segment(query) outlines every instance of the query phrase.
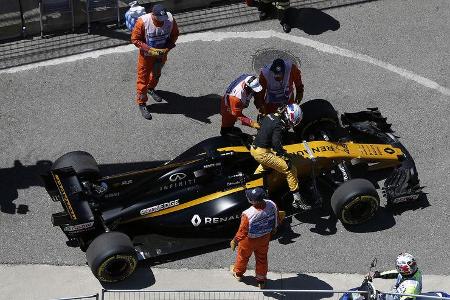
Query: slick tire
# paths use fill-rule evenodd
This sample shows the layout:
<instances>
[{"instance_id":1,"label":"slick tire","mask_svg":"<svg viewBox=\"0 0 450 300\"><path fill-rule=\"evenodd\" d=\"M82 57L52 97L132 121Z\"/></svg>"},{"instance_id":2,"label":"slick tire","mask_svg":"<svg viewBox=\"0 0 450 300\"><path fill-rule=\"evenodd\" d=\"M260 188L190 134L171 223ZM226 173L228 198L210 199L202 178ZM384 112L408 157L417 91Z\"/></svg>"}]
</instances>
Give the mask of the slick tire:
<instances>
[{"instance_id":1,"label":"slick tire","mask_svg":"<svg viewBox=\"0 0 450 300\"><path fill-rule=\"evenodd\" d=\"M360 178L352 179L341 184L334 192L331 198L331 206L337 218L341 220L342 223L351 225L355 225L363 223L374 217L378 210L380 203L379 197L375 187L370 181Z\"/></svg>"},{"instance_id":2,"label":"slick tire","mask_svg":"<svg viewBox=\"0 0 450 300\"><path fill-rule=\"evenodd\" d=\"M102 234L93 240L86 251L86 256L87 262L93 274L100 282L111 283L122 281L134 273L138 262L137 255L130 239L126 234L119 232L108 232Z\"/></svg>"},{"instance_id":3,"label":"slick tire","mask_svg":"<svg viewBox=\"0 0 450 300\"><path fill-rule=\"evenodd\" d=\"M84 179L95 179L99 177L100 173L98 165L96 161L92 155L87 152L81 151L72 151L74 152L69 152L60 157L54 162L52 166L52 170L67 167L71 167L74 169L78 176Z\"/></svg>"},{"instance_id":4,"label":"slick tire","mask_svg":"<svg viewBox=\"0 0 450 300\"><path fill-rule=\"evenodd\" d=\"M300 141L304 140L308 141L315 140L323 140L321 133L321 131L326 133L331 141L337 141L340 136L340 130L341 128L337 112L329 101L322 99L315 99L302 103L300 106L303 112L303 118L299 125L293 129Z\"/></svg>"}]
</instances>

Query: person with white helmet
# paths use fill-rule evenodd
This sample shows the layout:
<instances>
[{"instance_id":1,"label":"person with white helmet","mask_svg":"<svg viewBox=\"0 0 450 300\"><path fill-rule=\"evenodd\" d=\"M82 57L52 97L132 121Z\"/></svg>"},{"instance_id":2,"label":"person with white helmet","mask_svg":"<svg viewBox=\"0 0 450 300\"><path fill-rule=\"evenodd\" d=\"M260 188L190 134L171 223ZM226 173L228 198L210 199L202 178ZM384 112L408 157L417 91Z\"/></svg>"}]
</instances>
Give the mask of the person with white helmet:
<instances>
[{"instance_id":1,"label":"person with white helmet","mask_svg":"<svg viewBox=\"0 0 450 300\"><path fill-rule=\"evenodd\" d=\"M274 113L278 108L287 104L294 103L300 104L303 98L304 90L300 68L293 61L277 58L272 63L267 65L262 68L259 77L259 81L262 87L262 91L255 98L255 104L260 112L261 114Z\"/></svg>"},{"instance_id":2,"label":"person with white helmet","mask_svg":"<svg viewBox=\"0 0 450 300\"><path fill-rule=\"evenodd\" d=\"M291 162L286 152L283 147L282 140L283 131L288 130L298 125L302 119L303 114L299 105L294 103L283 106L277 112L268 114L263 117L260 123L260 127L250 150L251 154L260 165L257 169L255 173L259 173L268 168L273 169L280 173L285 175L288 183L289 188L293 195L294 200L292 204L294 208L305 210L310 210L311 206L304 202L299 192L299 184L297 176L297 169Z\"/></svg>"},{"instance_id":3,"label":"person with white helmet","mask_svg":"<svg viewBox=\"0 0 450 300\"><path fill-rule=\"evenodd\" d=\"M233 252L238 244L238 252L236 258L235 264L230 266L230 270L235 278L240 282L246 270L249 259L253 253L255 254L256 268L255 273L259 288L264 288L268 269L268 261L267 257L271 235L276 229L278 225L282 220L282 215L279 215L276 204L272 201L268 200L264 189L260 187L245 189L245 194L248 202L253 205L242 213L240 226L235 236L230 242L230 246Z\"/></svg>"},{"instance_id":4,"label":"person with white helmet","mask_svg":"<svg viewBox=\"0 0 450 300\"><path fill-rule=\"evenodd\" d=\"M375 271L372 277L375 278L391 279L396 278L396 281L393 287L391 292L394 293L416 295L420 294L422 290L422 276L421 272L418 268L416 260L413 255L406 253L401 253L396 260L396 270L385 271L383 272ZM416 297L408 296L404 296L385 294L381 294L380 300L412 300Z\"/></svg>"},{"instance_id":5,"label":"person with white helmet","mask_svg":"<svg viewBox=\"0 0 450 300\"><path fill-rule=\"evenodd\" d=\"M231 83L226 90L224 95L221 100L221 114L222 116L221 135L225 135L234 132L235 128L234 125L238 119L243 125L258 129L259 127L259 123L244 115L242 111L249 106L250 100L254 95L262 90L262 88L257 77L247 74L242 74Z\"/></svg>"}]
</instances>

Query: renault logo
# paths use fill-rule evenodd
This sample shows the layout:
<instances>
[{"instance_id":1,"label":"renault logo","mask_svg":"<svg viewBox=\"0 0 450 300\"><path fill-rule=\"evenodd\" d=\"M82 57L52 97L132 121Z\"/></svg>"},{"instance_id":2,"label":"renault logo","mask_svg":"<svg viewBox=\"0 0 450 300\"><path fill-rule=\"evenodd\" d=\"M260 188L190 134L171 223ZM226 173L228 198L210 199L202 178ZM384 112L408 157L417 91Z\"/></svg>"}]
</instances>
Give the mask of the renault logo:
<instances>
[{"instance_id":1,"label":"renault logo","mask_svg":"<svg viewBox=\"0 0 450 300\"><path fill-rule=\"evenodd\" d=\"M184 173L175 173L171 175L170 174L169 180L172 182L174 182L182 180L188 176Z\"/></svg>"},{"instance_id":2,"label":"renault logo","mask_svg":"<svg viewBox=\"0 0 450 300\"><path fill-rule=\"evenodd\" d=\"M200 226L201 221L201 217L200 219L199 215L194 215L191 220L191 222L196 228L199 224Z\"/></svg>"}]
</instances>

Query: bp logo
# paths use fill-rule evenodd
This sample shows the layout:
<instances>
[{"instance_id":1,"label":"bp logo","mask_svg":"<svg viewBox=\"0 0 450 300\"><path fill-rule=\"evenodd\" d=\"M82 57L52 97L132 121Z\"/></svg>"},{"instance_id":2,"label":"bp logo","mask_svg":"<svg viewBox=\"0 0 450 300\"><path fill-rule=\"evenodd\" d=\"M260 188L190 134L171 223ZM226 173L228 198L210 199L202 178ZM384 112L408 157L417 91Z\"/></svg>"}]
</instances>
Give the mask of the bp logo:
<instances>
[{"instance_id":1,"label":"bp logo","mask_svg":"<svg viewBox=\"0 0 450 300\"><path fill-rule=\"evenodd\" d=\"M192 225L196 227L201 224L201 219L199 215L194 215L191 220L191 223L194 224Z\"/></svg>"}]
</instances>

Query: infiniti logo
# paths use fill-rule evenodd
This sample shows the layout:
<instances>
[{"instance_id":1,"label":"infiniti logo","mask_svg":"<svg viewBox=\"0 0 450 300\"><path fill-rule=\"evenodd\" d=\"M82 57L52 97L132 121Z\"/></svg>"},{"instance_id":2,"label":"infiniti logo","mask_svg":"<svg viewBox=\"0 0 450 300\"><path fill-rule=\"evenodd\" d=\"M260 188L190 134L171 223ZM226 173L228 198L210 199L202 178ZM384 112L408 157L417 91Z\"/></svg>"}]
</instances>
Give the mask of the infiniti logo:
<instances>
[{"instance_id":1,"label":"infiniti logo","mask_svg":"<svg viewBox=\"0 0 450 300\"><path fill-rule=\"evenodd\" d=\"M172 182L174 182L182 180L188 176L184 173L175 173L171 175L170 174L169 180Z\"/></svg>"}]
</instances>

